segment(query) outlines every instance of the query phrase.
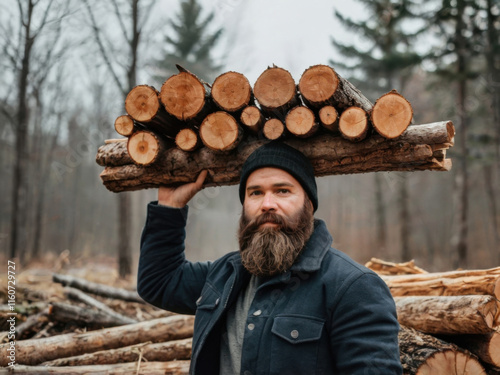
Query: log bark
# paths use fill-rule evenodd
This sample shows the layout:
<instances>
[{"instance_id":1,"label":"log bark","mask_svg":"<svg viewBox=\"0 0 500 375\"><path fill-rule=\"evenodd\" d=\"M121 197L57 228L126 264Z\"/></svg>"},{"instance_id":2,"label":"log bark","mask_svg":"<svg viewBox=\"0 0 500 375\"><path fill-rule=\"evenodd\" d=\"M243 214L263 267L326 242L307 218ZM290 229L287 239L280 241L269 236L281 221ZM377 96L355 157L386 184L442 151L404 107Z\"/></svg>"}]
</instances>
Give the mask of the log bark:
<instances>
[{"instance_id":1,"label":"log bark","mask_svg":"<svg viewBox=\"0 0 500 375\"><path fill-rule=\"evenodd\" d=\"M272 140L277 140L285 137L285 126L282 121L276 118L273 118L269 119L264 123L262 131L262 135L267 139Z\"/></svg>"},{"instance_id":2,"label":"log bark","mask_svg":"<svg viewBox=\"0 0 500 375\"><path fill-rule=\"evenodd\" d=\"M71 367L52 367L16 365L14 369L9 371L9 373L16 374L26 374L49 375L61 374L62 375L80 375L95 374L118 375L156 375L160 374L165 375L188 375L189 371L190 361L183 361L159 362L131 363L104 365L94 365Z\"/></svg>"},{"instance_id":3,"label":"log bark","mask_svg":"<svg viewBox=\"0 0 500 375\"><path fill-rule=\"evenodd\" d=\"M380 275L396 275L413 274L417 274L428 273L428 272L416 266L413 260L406 262L400 263L396 263L384 261L376 258L371 258L371 260L365 264L366 267L374 271Z\"/></svg>"},{"instance_id":4,"label":"log bark","mask_svg":"<svg viewBox=\"0 0 500 375\"><path fill-rule=\"evenodd\" d=\"M363 108L367 113L372 109L373 105L354 85L342 77L332 68L326 65L315 65L305 70L300 79L298 87L305 104L313 108L320 108L326 105L331 105L341 112L348 108L353 106Z\"/></svg>"},{"instance_id":5,"label":"log bark","mask_svg":"<svg viewBox=\"0 0 500 375\"><path fill-rule=\"evenodd\" d=\"M142 358L149 362L160 361L165 362L177 360L187 360L191 358L192 338L187 339L156 343L146 343L120 348L95 352L72 357L62 358L42 363L41 366L78 366L98 364L101 365L128 362L135 362Z\"/></svg>"},{"instance_id":6,"label":"log bark","mask_svg":"<svg viewBox=\"0 0 500 375\"><path fill-rule=\"evenodd\" d=\"M119 323L115 325L120 325L137 323L137 320L128 317L118 313L103 303L88 295L76 288L66 287L64 291L65 296L71 299L79 301L96 308L103 313L115 319Z\"/></svg>"},{"instance_id":7,"label":"log bark","mask_svg":"<svg viewBox=\"0 0 500 375\"><path fill-rule=\"evenodd\" d=\"M200 147L202 143L199 137L197 132L193 129L189 128L185 128L180 130L175 139L176 146L181 150L190 152L195 150Z\"/></svg>"},{"instance_id":8,"label":"log bark","mask_svg":"<svg viewBox=\"0 0 500 375\"><path fill-rule=\"evenodd\" d=\"M113 316L98 310L94 310L60 302L51 302L48 313L48 316L51 321L69 323L75 323L81 326L94 327L100 328L105 327L113 327L131 323L129 321Z\"/></svg>"},{"instance_id":9,"label":"log bark","mask_svg":"<svg viewBox=\"0 0 500 375\"><path fill-rule=\"evenodd\" d=\"M335 133L339 131L339 117L338 112L334 106L329 105L322 107L319 111L318 115L321 126L331 132Z\"/></svg>"},{"instance_id":10,"label":"log bark","mask_svg":"<svg viewBox=\"0 0 500 375\"><path fill-rule=\"evenodd\" d=\"M85 292L97 295L104 297L122 300L132 302L144 303L144 300L135 291L131 291L102 284L91 282L84 279L74 277L69 275L53 274L52 278L54 282L62 284L62 285L76 288Z\"/></svg>"},{"instance_id":11,"label":"log bark","mask_svg":"<svg viewBox=\"0 0 500 375\"><path fill-rule=\"evenodd\" d=\"M138 131L129 137L127 144L127 151L134 163L145 166L153 163L156 161L161 149L166 147L161 138L154 133L149 131Z\"/></svg>"},{"instance_id":12,"label":"log bark","mask_svg":"<svg viewBox=\"0 0 500 375\"><path fill-rule=\"evenodd\" d=\"M249 106L244 108L240 116L240 121L242 125L253 133L258 134L264 125L265 119L259 108L255 106Z\"/></svg>"},{"instance_id":13,"label":"log bark","mask_svg":"<svg viewBox=\"0 0 500 375\"><path fill-rule=\"evenodd\" d=\"M339 120L339 129L340 133L344 138L353 142L358 142L366 138L368 134L369 126L368 117L366 111L359 107L350 107L345 110L342 113Z\"/></svg>"},{"instance_id":14,"label":"log bark","mask_svg":"<svg viewBox=\"0 0 500 375\"><path fill-rule=\"evenodd\" d=\"M476 355L483 361L493 366L500 367L500 332L496 331L488 334L480 335L457 335L443 336L443 339L451 342L463 348L468 350Z\"/></svg>"},{"instance_id":15,"label":"log bark","mask_svg":"<svg viewBox=\"0 0 500 375\"><path fill-rule=\"evenodd\" d=\"M253 104L253 94L251 86L247 78L243 74L230 71L218 76L213 83L211 91L212 98L215 104L221 109L233 114L252 104Z\"/></svg>"},{"instance_id":16,"label":"log bark","mask_svg":"<svg viewBox=\"0 0 500 375\"><path fill-rule=\"evenodd\" d=\"M399 137L407 128L411 123L413 116L413 112L411 104L400 94L395 90L381 96L375 103L370 114L371 121L375 130L385 138L392 139Z\"/></svg>"},{"instance_id":17,"label":"log bark","mask_svg":"<svg viewBox=\"0 0 500 375\"><path fill-rule=\"evenodd\" d=\"M20 364L35 365L51 360L104 350L128 346L150 341L155 343L192 337L194 320L193 316L174 315L169 317L116 327L81 333L72 333L38 339L16 341L16 363ZM0 356L0 366L6 366L9 362L6 356ZM0 344L0 351L5 352L9 344Z\"/></svg>"},{"instance_id":18,"label":"log bark","mask_svg":"<svg viewBox=\"0 0 500 375\"><path fill-rule=\"evenodd\" d=\"M386 171L447 170L451 167L446 159L442 161L436 160L433 156L431 145L410 143L414 141L411 130L420 126L416 125L410 127L404 135L397 140L389 141L377 134L359 143L353 143L341 138L325 134L310 138L306 141L299 139L288 138L285 142L300 150L311 160L317 176L375 171ZM201 170L206 169L210 172L204 186L239 184L239 174L242 165L251 152L268 141L264 140L252 140L242 144L233 152L222 154L203 148L187 155L176 148L166 150L162 155L159 162L152 166L140 167L133 165L126 165L115 167L107 167L100 175L105 186L113 192L151 188L161 185L174 185L194 181ZM446 134L450 122L435 123L429 134L440 132ZM417 139L421 141L421 133L419 128ZM438 137L429 136L432 140ZM104 149L99 152L105 154Z\"/></svg>"},{"instance_id":19,"label":"log bark","mask_svg":"<svg viewBox=\"0 0 500 375\"><path fill-rule=\"evenodd\" d=\"M310 109L304 106L298 106L291 109L288 113L285 120L286 127L289 132L294 135L301 138L306 138L310 137L316 133L319 127L319 125L315 118L314 112Z\"/></svg>"},{"instance_id":20,"label":"log bark","mask_svg":"<svg viewBox=\"0 0 500 375\"><path fill-rule=\"evenodd\" d=\"M394 297L396 304L398 320L401 324L432 335L441 334L484 334L493 332L495 329L495 320L498 310L498 304L495 298L490 296L470 295L464 296L418 296Z\"/></svg>"},{"instance_id":21,"label":"log bark","mask_svg":"<svg viewBox=\"0 0 500 375\"><path fill-rule=\"evenodd\" d=\"M259 103L262 111L269 117L276 117L284 119L288 111L299 104L299 100L295 82L292 76L287 70L275 66L267 68L257 79L254 86L254 93L255 97Z\"/></svg>"},{"instance_id":22,"label":"log bark","mask_svg":"<svg viewBox=\"0 0 500 375\"><path fill-rule=\"evenodd\" d=\"M110 142L112 143L105 142L104 146L99 147L98 152L96 156L96 164L103 166L117 166L129 164L133 164L133 161L128 153L127 146L128 139L126 137L123 142Z\"/></svg>"},{"instance_id":23,"label":"log bark","mask_svg":"<svg viewBox=\"0 0 500 375\"><path fill-rule=\"evenodd\" d=\"M480 375L487 374L478 360L471 354L455 345L406 327L401 327L399 335L400 351L400 355L404 375L433 375L437 374L458 375L467 375L471 374Z\"/></svg>"},{"instance_id":24,"label":"log bark","mask_svg":"<svg viewBox=\"0 0 500 375\"><path fill-rule=\"evenodd\" d=\"M219 111L210 114L205 118L200 126L199 134L204 145L210 149L216 151L230 151L237 147L243 137L243 131L233 116L223 111Z\"/></svg>"}]
</instances>

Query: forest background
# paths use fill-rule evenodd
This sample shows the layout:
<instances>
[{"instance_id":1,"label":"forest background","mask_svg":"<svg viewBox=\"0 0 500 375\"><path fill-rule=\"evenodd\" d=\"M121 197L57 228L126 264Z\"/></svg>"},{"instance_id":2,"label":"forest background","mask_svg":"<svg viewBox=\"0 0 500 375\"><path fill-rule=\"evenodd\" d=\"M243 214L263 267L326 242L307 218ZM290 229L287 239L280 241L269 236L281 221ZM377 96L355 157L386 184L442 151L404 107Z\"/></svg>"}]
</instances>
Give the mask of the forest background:
<instances>
[{"instance_id":1,"label":"forest background","mask_svg":"<svg viewBox=\"0 0 500 375\"><path fill-rule=\"evenodd\" d=\"M258 76L272 63L290 71L297 83L304 70L314 64L329 64L358 87L372 102L391 89L398 89L413 105L415 125L452 119L457 131L454 147L448 152L454 164L450 172L387 172L322 177L318 179L320 205L315 217L325 220L334 237L333 245L363 264L373 256L394 262L414 259L419 266L434 272L456 268L487 268L500 265L500 6L497 0L366 0L295 2L284 0L215 0L113 0L102 2L94 0L0 0L0 255L6 259L16 259L21 269L40 259L53 259L69 251L71 260L96 258L104 255L116 259L116 269L122 277L133 277L136 271L141 230L145 220L146 204L157 196L155 189L118 194L107 191L98 177L103 168L94 163L97 149L106 139L118 137L113 128L114 118L124 113L124 99L130 88L142 83L158 88L174 72L178 63L210 83L222 72L233 70L244 74L253 85ZM237 248L236 231L241 208L236 187L206 188L191 201L185 253L190 260L211 260Z\"/></svg>"}]
</instances>

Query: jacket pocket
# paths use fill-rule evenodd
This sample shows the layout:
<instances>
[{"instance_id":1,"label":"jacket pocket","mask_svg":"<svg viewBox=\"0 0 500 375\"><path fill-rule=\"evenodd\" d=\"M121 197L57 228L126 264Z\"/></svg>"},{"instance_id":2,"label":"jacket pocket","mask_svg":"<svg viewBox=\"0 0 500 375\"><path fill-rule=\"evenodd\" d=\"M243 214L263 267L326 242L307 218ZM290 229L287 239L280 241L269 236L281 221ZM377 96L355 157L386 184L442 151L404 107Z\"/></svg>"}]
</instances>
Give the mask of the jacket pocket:
<instances>
[{"instance_id":1,"label":"jacket pocket","mask_svg":"<svg viewBox=\"0 0 500 375\"><path fill-rule=\"evenodd\" d=\"M200 340L207 335L210 330L212 329L215 322L215 312L221 301L221 294L208 284L205 284L200 296L196 302L197 309L196 309L194 326L193 345L193 354L196 353L200 344Z\"/></svg>"},{"instance_id":2,"label":"jacket pocket","mask_svg":"<svg viewBox=\"0 0 500 375\"><path fill-rule=\"evenodd\" d=\"M316 317L296 315L279 315L274 318L273 326L271 330L272 334L271 351L271 374L315 374L319 368L324 367L318 363L318 356L319 346L322 342L323 329L325 321Z\"/></svg>"}]
</instances>

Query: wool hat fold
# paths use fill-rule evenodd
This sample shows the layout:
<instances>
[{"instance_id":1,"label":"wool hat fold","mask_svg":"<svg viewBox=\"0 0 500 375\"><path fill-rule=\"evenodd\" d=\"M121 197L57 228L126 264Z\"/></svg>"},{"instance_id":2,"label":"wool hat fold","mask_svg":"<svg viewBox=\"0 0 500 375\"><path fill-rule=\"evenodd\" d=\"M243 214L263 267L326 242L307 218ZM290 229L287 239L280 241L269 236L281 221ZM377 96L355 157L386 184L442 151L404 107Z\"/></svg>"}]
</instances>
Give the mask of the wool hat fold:
<instances>
[{"instance_id":1,"label":"wool hat fold","mask_svg":"<svg viewBox=\"0 0 500 375\"><path fill-rule=\"evenodd\" d=\"M318 207L317 185L314 174L314 170L308 158L298 150L284 143L277 141L272 141L256 149L247 159L243 165L241 172L239 189L240 201L243 204L245 198L246 184L248 178L253 171L262 168L269 167L281 169L292 175L301 185L312 202L315 212Z\"/></svg>"}]
</instances>

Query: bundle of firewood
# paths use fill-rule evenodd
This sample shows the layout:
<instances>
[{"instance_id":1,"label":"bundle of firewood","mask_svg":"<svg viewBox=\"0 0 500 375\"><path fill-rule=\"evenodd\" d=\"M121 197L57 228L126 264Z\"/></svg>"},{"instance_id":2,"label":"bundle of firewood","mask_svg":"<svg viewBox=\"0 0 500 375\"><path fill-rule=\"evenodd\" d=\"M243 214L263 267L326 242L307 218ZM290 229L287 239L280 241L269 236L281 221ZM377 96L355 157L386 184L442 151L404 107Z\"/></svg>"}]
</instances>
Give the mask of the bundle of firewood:
<instances>
[{"instance_id":1,"label":"bundle of firewood","mask_svg":"<svg viewBox=\"0 0 500 375\"><path fill-rule=\"evenodd\" d=\"M389 287L396 303L398 319L402 327L399 335L401 360L406 374L500 374L500 267L484 270L469 270L434 273L428 273L409 263L399 264L391 264L373 259L367 266L378 272Z\"/></svg>"},{"instance_id":2,"label":"bundle of firewood","mask_svg":"<svg viewBox=\"0 0 500 375\"><path fill-rule=\"evenodd\" d=\"M356 88L328 65L315 65L304 71L297 85L289 72L276 66L270 67L259 76L253 88L244 74L230 71L221 75L210 85L179 66L179 72L166 80L160 90L147 85L138 85L130 91L125 102L126 115L119 116L115 122L115 130L125 138L106 141L98 150L96 162L105 168L101 175L104 186L115 192L176 184L192 181L202 169L209 171L206 185L237 185L242 164L252 151L267 141L280 139L303 152L311 160L317 176L382 171L447 170L451 169L451 161L445 158L446 149L453 145L454 127L450 121L421 125L411 125L413 114L412 106L403 96L394 90L383 95L373 104Z\"/></svg>"}]
</instances>

